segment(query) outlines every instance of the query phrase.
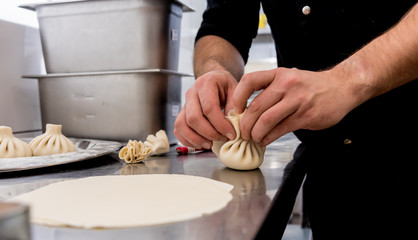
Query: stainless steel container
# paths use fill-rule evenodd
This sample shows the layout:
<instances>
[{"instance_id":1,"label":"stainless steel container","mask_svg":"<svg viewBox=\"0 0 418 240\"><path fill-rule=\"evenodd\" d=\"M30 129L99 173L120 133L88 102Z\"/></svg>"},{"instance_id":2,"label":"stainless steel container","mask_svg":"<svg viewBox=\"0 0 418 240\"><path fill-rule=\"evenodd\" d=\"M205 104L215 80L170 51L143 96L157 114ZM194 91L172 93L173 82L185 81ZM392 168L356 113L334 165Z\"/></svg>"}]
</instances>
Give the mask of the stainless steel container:
<instances>
[{"instance_id":1,"label":"stainless steel container","mask_svg":"<svg viewBox=\"0 0 418 240\"><path fill-rule=\"evenodd\" d=\"M30 233L29 212L29 207L14 203L0 203L0 239L5 240L30 240Z\"/></svg>"},{"instance_id":2,"label":"stainless steel container","mask_svg":"<svg viewBox=\"0 0 418 240\"><path fill-rule=\"evenodd\" d=\"M178 70L180 31L183 11L193 11L191 9L179 1L169 0L105 0L83 1L70 0L70 1L49 2L45 3L21 5L21 7L36 10L40 32L47 73L65 73L153 68Z\"/></svg>"},{"instance_id":3,"label":"stainless steel container","mask_svg":"<svg viewBox=\"0 0 418 240\"><path fill-rule=\"evenodd\" d=\"M161 129L165 130L171 144L176 143L178 139L173 135L174 122L181 108L181 76L191 76L173 71L158 69L150 69L146 70L116 71L42 75L22 76L26 78L38 78L42 123L43 127L48 123L63 124L63 134L71 137L113 140L125 142L130 139L145 141L148 134L154 134Z\"/></svg>"}]
</instances>

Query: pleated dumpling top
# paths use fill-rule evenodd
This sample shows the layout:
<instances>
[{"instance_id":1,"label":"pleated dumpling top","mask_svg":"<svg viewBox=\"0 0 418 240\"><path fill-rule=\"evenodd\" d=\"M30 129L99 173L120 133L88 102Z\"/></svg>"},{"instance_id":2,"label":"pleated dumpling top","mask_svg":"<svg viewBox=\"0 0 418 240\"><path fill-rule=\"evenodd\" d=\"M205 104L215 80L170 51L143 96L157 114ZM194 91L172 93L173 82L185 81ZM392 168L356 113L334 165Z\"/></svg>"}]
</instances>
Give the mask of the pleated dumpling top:
<instances>
[{"instance_id":1,"label":"pleated dumpling top","mask_svg":"<svg viewBox=\"0 0 418 240\"><path fill-rule=\"evenodd\" d=\"M0 158L9 158L24 157L28 157L32 156L32 152L31 149L27 143L15 137L11 128L6 126L0 126Z\"/></svg>"},{"instance_id":2,"label":"pleated dumpling top","mask_svg":"<svg viewBox=\"0 0 418 240\"><path fill-rule=\"evenodd\" d=\"M74 152L75 148L74 144L68 138L62 134L62 125L47 124L45 133L34 138L29 144L32 150L33 156L40 156L56 154L70 152Z\"/></svg>"},{"instance_id":3,"label":"pleated dumpling top","mask_svg":"<svg viewBox=\"0 0 418 240\"><path fill-rule=\"evenodd\" d=\"M149 135L144 143L144 145L150 148L151 150L150 155L158 155L163 154L169 152L170 146L167 134L164 130L160 130L155 135Z\"/></svg>"},{"instance_id":4,"label":"pleated dumpling top","mask_svg":"<svg viewBox=\"0 0 418 240\"><path fill-rule=\"evenodd\" d=\"M265 147L260 146L259 144L255 142L251 139L247 141L241 138L240 129L239 130L240 121L244 113L238 114L233 110L228 113L227 119L231 122L236 132L236 136L235 139L226 142L220 141L214 141L213 143L212 150L217 156L224 165L230 168L238 170L250 170L258 168L262 163L264 159Z\"/></svg>"}]
</instances>

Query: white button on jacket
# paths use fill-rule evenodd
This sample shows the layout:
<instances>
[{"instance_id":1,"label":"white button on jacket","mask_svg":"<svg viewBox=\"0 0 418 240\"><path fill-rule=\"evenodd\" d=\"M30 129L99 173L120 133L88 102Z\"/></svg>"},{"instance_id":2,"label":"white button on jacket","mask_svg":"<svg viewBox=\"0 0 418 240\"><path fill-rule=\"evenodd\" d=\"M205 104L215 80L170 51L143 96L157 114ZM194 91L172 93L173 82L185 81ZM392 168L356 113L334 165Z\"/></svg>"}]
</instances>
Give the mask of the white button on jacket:
<instances>
[{"instance_id":1,"label":"white button on jacket","mask_svg":"<svg viewBox=\"0 0 418 240\"><path fill-rule=\"evenodd\" d=\"M302 13L305 15L309 15L311 11L311 8L308 6L304 6L302 9Z\"/></svg>"}]
</instances>

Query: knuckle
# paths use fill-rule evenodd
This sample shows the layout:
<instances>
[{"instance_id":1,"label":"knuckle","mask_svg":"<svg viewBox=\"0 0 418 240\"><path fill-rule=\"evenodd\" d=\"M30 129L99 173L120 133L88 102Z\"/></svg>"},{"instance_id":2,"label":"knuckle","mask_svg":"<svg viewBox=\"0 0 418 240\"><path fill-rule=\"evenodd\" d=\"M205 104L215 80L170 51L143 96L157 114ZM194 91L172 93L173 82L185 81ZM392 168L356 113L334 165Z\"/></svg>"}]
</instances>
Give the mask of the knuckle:
<instances>
[{"instance_id":1,"label":"knuckle","mask_svg":"<svg viewBox=\"0 0 418 240\"><path fill-rule=\"evenodd\" d=\"M290 89L298 85L299 85L299 79L297 77L293 76L290 76L286 78L282 83L285 89Z\"/></svg>"},{"instance_id":2,"label":"knuckle","mask_svg":"<svg viewBox=\"0 0 418 240\"><path fill-rule=\"evenodd\" d=\"M206 85L207 84L217 80L219 78L218 75L218 74L212 72L208 72L204 74L197 78L195 82L195 86L199 89L200 89Z\"/></svg>"},{"instance_id":3,"label":"knuckle","mask_svg":"<svg viewBox=\"0 0 418 240\"><path fill-rule=\"evenodd\" d=\"M177 118L174 123L174 130L179 129L181 126L181 124L178 118Z\"/></svg>"},{"instance_id":4,"label":"knuckle","mask_svg":"<svg viewBox=\"0 0 418 240\"><path fill-rule=\"evenodd\" d=\"M240 79L240 83L243 84L248 84L253 78L254 73L248 73L246 74Z\"/></svg>"},{"instance_id":5,"label":"knuckle","mask_svg":"<svg viewBox=\"0 0 418 240\"><path fill-rule=\"evenodd\" d=\"M282 96L284 96L286 92L284 91L282 87L274 87L269 89L269 93L268 97L269 97L276 99L280 99L284 97Z\"/></svg>"},{"instance_id":6,"label":"knuckle","mask_svg":"<svg viewBox=\"0 0 418 240\"><path fill-rule=\"evenodd\" d=\"M192 112L193 113L188 114L186 118L186 121L187 125L192 126L196 126L196 125L199 121L199 116L198 118L197 114Z\"/></svg>"},{"instance_id":7,"label":"knuckle","mask_svg":"<svg viewBox=\"0 0 418 240\"><path fill-rule=\"evenodd\" d=\"M264 114L260 116L260 120L261 124L263 124L265 126L274 126L275 124L275 120L276 122L275 116L271 114Z\"/></svg>"},{"instance_id":8,"label":"knuckle","mask_svg":"<svg viewBox=\"0 0 418 240\"><path fill-rule=\"evenodd\" d=\"M249 111L258 113L259 112L263 109L262 108L263 104L262 104L256 99L255 99L251 101L251 104L250 102L248 109L249 107Z\"/></svg>"},{"instance_id":9,"label":"knuckle","mask_svg":"<svg viewBox=\"0 0 418 240\"><path fill-rule=\"evenodd\" d=\"M185 123L184 118L183 111L181 111L179 115L177 117L174 123L174 127L175 129L179 129L183 127L184 125L184 121Z\"/></svg>"},{"instance_id":10,"label":"knuckle","mask_svg":"<svg viewBox=\"0 0 418 240\"><path fill-rule=\"evenodd\" d=\"M174 124L174 129L180 129L184 126L184 122L178 118L177 118Z\"/></svg>"},{"instance_id":11,"label":"knuckle","mask_svg":"<svg viewBox=\"0 0 418 240\"><path fill-rule=\"evenodd\" d=\"M196 87L196 88L200 89L198 88L202 88L205 83L205 79L207 78L201 77L197 79L194 84Z\"/></svg>"},{"instance_id":12,"label":"knuckle","mask_svg":"<svg viewBox=\"0 0 418 240\"><path fill-rule=\"evenodd\" d=\"M295 102L298 103L302 104L302 103L306 105L309 104L309 97L308 95L299 93L300 94L295 94L294 98L293 96Z\"/></svg>"},{"instance_id":13,"label":"knuckle","mask_svg":"<svg viewBox=\"0 0 418 240\"><path fill-rule=\"evenodd\" d=\"M256 131L253 130L251 133L251 138L252 138L254 142L258 143L262 141L262 137L260 133Z\"/></svg>"},{"instance_id":14,"label":"knuckle","mask_svg":"<svg viewBox=\"0 0 418 240\"><path fill-rule=\"evenodd\" d=\"M181 139L182 137L182 136L179 131L178 129L177 131L176 127L173 131L173 132L177 139Z\"/></svg>"},{"instance_id":15,"label":"knuckle","mask_svg":"<svg viewBox=\"0 0 418 240\"><path fill-rule=\"evenodd\" d=\"M301 84L301 80L299 76L294 71L290 71L285 74L285 78L281 78L283 79L282 83L285 88L290 88L294 86L297 86Z\"/></svg>"},{"instance_id":16,"label":"knuckle","mask_svg":"<svg viewBox=\"0 0 418 240\"><path fill-rule=\"evenodd\" d=\"M192 87L188 89L185 94L186 99L190 98L192 94L193 96L194 92L194 91L193 87Z\"/></svg>"},{"instance_id":17,"label":"knuckle","mask_svg":"<svg viewBox=\"0 0 418 240\"><path fill-rule=\"evenodd\" d=\"M203 148L203 147L207 142L208 141L203 138L199 136L194 136L196 137L191 137L190 140L189 140L192 145L196 148Z\"/></svg>"},{"instance_id":18,"label":"knuckle","mask_svg":"<svg viewBox=\"0 0 418 240\"><path fill-rule=\"evenodd\" d=\"M269 135L266 136L266 137L262 139L262 141L264 144L268 144L272 142L276 139L276 137Z\"/></svg>"},{"instance_id":19,"label":"knuckle","mask_svg":"<svg viewBox=\"0 0 418 240\"><path fill-rule=\"evenodd\" d=\"M202 111L203 115L208 117L209 115L210 117L213 111L213 107L209 106L205 104L202 104Z\"/></svg>"}]
</instances>

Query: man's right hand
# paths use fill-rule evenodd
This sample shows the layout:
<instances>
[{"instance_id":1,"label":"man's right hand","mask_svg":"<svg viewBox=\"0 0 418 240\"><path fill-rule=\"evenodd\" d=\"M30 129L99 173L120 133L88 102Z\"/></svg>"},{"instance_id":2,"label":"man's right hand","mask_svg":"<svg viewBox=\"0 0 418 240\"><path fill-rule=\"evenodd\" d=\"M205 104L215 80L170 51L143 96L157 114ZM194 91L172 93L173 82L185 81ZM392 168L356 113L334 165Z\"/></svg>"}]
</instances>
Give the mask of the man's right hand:
<instances>
[{"instance_id":1,"label":"man's right hand","mask_svg":"<svg viewBox=\"0 0 418 240\"><path fill-rule=\"evenodd\" d=\"M174 124L174 133L178 140L186 146L193 147L197 149L210 149L212 145L212 141L217 141L231 139L235 139L235 131L233 127L225 117L229 110L234 109L232 97L237 84L236 80L229 72L216 70L207 73L199 77L194 84L186 93L186 101Z\"/></svg>"}]
</instances>

